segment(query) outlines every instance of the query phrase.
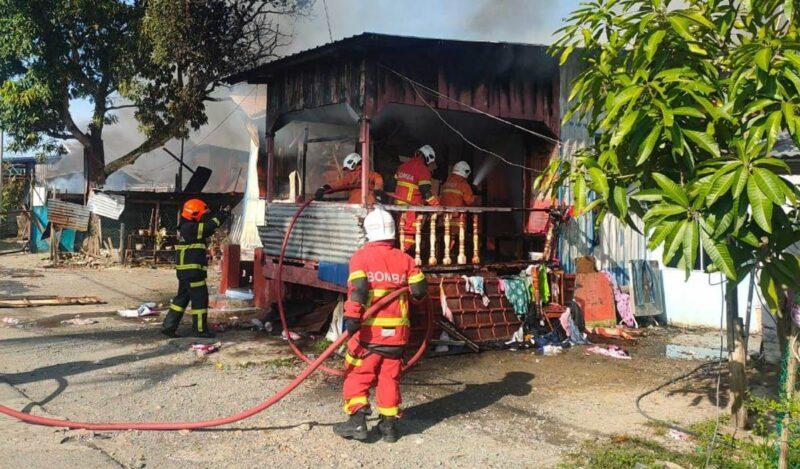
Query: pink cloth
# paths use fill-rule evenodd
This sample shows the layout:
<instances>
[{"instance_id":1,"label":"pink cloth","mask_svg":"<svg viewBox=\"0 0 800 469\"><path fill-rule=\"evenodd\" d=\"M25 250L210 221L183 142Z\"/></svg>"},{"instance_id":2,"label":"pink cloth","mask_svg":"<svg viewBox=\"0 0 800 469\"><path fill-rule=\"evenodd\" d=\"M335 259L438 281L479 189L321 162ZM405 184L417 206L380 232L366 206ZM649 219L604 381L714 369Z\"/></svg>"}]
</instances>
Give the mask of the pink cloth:
<instances>
[{"instance_id":1,"label":"pink cloth","mask_svg":"<svg viewBox=\"0 0 800 469\"><path fill-rule=\"evenodd\" d=\"M442 311L443 316L449 320L450 322L454 322L453 314L449 307L447 303L447 298L444 291L443 284L443 280L440 284L440 303Z\"/></svg>"},{"instance_id":2,"label":"pink cloth","mask_svg":"<svg viewBox=\"0 0 800 469\"><path fill-rule=\"evenodd\" d=\"M631 358L627 351L619 347L611 344L608 348L604 348L599 346L590 347L586 349L586 354L595 354L607 356L613 358L629 360Z\"/></svg>"},{"instance_id":3,"label":"pink cloth","mask_svg":"<svg viewBox=\"0 0 800 469\"><path fill-rule=\"evenodd\" d=\"M566 308L565 311L559 318L560 323L563 329L566 333L567 337L571 337L572 332L570 327L569 322L571 316L571 312L570 308Z\"/></svg>"},{"instance_id":4,"label":"pink cloth","mask_svg":"<svg viewBox=\"0 0 800 469\"><path fill-rule=\"evenodd\" d=\"M638 325L632 312L630 301L630 295L621 291L617 285L614 278L610 272L604 270L603 273L611 284L614 295L617 312L621 319L619 323L629 327L638 328Z\"/></svg>"}]
</instances>

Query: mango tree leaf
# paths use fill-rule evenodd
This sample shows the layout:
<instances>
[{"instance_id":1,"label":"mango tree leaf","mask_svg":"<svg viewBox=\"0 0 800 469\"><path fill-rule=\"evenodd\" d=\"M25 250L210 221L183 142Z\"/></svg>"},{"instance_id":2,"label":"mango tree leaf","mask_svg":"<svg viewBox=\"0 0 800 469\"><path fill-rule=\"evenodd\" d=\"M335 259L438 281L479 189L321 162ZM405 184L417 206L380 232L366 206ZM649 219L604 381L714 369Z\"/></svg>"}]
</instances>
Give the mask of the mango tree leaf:
<instances>
[{"instance_id":1,"label":"mango tree leaf","mask_svg":"<svg viewBox=\"0 0 800 469\"><path fill-rule=\"evenodd\" d=\"M754 58L755 64L762 70L769 73L770 66L770 62L772 58L772 51L770 47L765 47L757 52Z\"/></svg>"},{"instance_id":2,"label":"mango tree leaf","mask_svg":"<svg viewBox=\"0 0 800 469\"><path fill-rule=\"evenodd\" d=\"M750 177L747 183L747 194L752 210L753 218L761 229L768 233L772 233L772 214L773 204L766 195L762 193L756 182L754 177Z\"/></svg>"},{"instance_id":3,"label":"mango tree leaf","mask_svg":"<svg viewBox=\"0 0 800 469\"><path fill-rule=\"evenodd\" d=\"M664 195L684 207L689 207L689 200L687 195L681 187L667 177L659 173L653 173L652 176L664 193Z\"/></svg>"},{"instance_id":4,"label":"mango tree leaf","mask_svg":"<svg viewBox=\"0 0 800 469\"><path fill-rule=\"evenodd\" d=\"M586 191L586 185L585 180L582 173L578 173L573 185L574 195L575 210L579 215L583 214L586 203L587 194Z\"/></svg>"},{"instance_id":5,"label":"mango tree leaf","mask_svg":"<svg viewBox=\"0 0 800 469\"><path fill-rule=\"evenodd\" d=\"M755 167L752 176L761 192L776 205L782 205L786 199L783 191L783 184L780 178L772 172L763 168Z\"/></svg>"},{"instance_id":6,"label":"mango tree leaf","mask_svg":"<svg viewBox=\"0 0 800 469\"><path fill-rule=\"evenodd\" d=\"M674 31L684 39L691 42L695 41L694 37L691 33L689 29L689 22L685 18L673 15L668 16L668 20Z\"/></svg>"},{"instance_id":7,"label":"mango tree leaf","mask_svg":"<svg viewBox=\"0 0 800 469\"><path fill-rule=\"evenodd\" d=\"M619 126L612 137L610 143L611 147L617 147L632 129L637 120L639 115L639 111L638 110L625 115L620 122Z\"/></svg>"},{"instance_id":8,"label":"mango tree leaf","mask_svg":"<svg viewBox=\"0 0 800 469\"><path fill-rule=\"evenodd\" d=\"M615 185L613 189L613 201L616 208L621 218L627 217L628 211L627 193L625 188L619 185Z\"/></svg>"},{"instance_id":9,"label":"mango tree leaf","mask_svg":"<svg viewBox=\"0 0 800 469\"><path fill-rule=\"evenodd\" d=\"M778 288L775 282L765 270L761 271L759 284L761 292L770 309L774 312L778 312L779 304Z\"/></svg>"},{"instance_id":10,"label":"mango tree leaf","mask_svg":"<svg viewBox=\"0 0 800 469\"><path fill-rule=\"evenodd\" d=\"M571 46L566 47L560 56L559 65L564 65L572 53L574 49L574 45L569 45Z\"/></svg>"},{"instance_id":11,"label":"mango tree leaf","mask_svg":"<svg viewBox=\"0 0 800 469\"><path fill-rule=\"evenodd\" d=\"M593 185L593 189L601 195L604 199L608 199L609 193L609 187L608 182L606 176L601 169L597 167L592 167L594 168L589 168L588 173L592 181Z\"/></svg>"},{"instance_id":12,"label":"mango tree leaf","mask_svg":"<svg viewBox=\"0 0 800 469\"><path fill-rule=\"evenodd\" d=\"M722 173L718 172L712 179L708 193L706 196L706 202L708 206L712 205L722 196L729 191L734 181L735 172Z\"/></svg>"},{"instance_id":13,"label":"mango tree leaf","mask_svg":"<svg viewBox=\"0 0 800 469\"><path fill-rule=\"evenodd\" d=\"M687 278L693 267L694 267L698 252L699 238L699 229L698 225L695 221L690 220L684 234L683 249L683 255L686 266L687 274Z\"/></svg>"},{"instance_id":14,"label":"mango tree leaf","mask_svg":"<svg viewBox=\"0 0 800 469\"><path fill-rule=\"evenodd\" d=\"M668 245L663 258L663 263L666 265L671 263L685 239L685 233L691 222L690 220L683 220L673 234L670 234L667 241Z\"/></svg>"},{"instance_id":15,"label":"mango tree leaf","mask_svg":"<svg viewBox=\"0 0 800 469\"><path fill-rule=\"evenodd\" d=\"M650 35L645 46L645 50L648 61L652 61L658 49L659 45L664 38L666 34L666 30L659 30Z\"/></svg>"},{"instance_id":16,"label":"mango tree leaf","mask_svg":"<svg viewBox=\"0 0 800 469\"><path fill-rule=\"evenodd\" d=\"M771 113L767 119L765 124L767 132L767 144L766 151L768 152L772 150L780 132L781 128L781 123L783 115L782 111L778 110Z\"/></svg>"},{"instance_id":17,"label":"mango tree leaf","mask_svg":"<svg viewBox=\"0 0 800 469\"><path fill-rule=\"evenodd\" d=\"M666 220L657 225L649 237L647 245L649 249L654 250L664 242L668 235L672 233L677 228L681 221L672 221Z\"/></svg>"},{"instance_id":18,"label":"mango tree leaf","mask_svg":"<svg viewBox=\"0 0 800 469\"><path fill-rule=\"evenodd\" d=\"M691 117L704 118L707 116L696 108L688 106L683 107L679 107L672 110L675 115L689 116Z\"/></svg>"},{"instance_id":19,"label":"mango tree leaf","mask_svg":"<svg viewBox=\"0 0 800 469\"><path fill-rule=\"evenodd\" d=\"M724 243L716 243L709 237L704 235L701 238L704 250L708 255L715 267L727 277L732 280L736 280L735 264L728 248Z\"/></svg>"},{"instance_id":20,"label":"mango tree leaf","mask_svg":"<svg viewBox=\"0 0 800 469\"><path fill-rule=\"evenodd\" d=\"M683 133L696 144L716 158L720 158L720 150L718 144L712 136L705 132L701 132L690 130L684 130Z\"/></svg>"},{"instance_id":21,"label":"mango tree leaf","mask_svg":"<svg viewBox=\"0 0 800 469\"><path fill-rule=\"evenodd\" d=\"M645 162L653 152L654 148L658 141L662 130L662 126L656 125L651 131L642 143L639 148L639 156L636 163L636 166L639 166Z\"/></svg>"},{"instance_id":22,"label":"mango tree leaf","mask_svg":"<svg viewBox=\"0 0 800 469\"><path fill-rule=\"evenodd\" d=\"M740 196L746 187L749 176L749 172L744 168L740 168L735 171L734 175L733 188L733 197L736 198L740 197Z\"/></svg>"},{"instance_id":23,"label":"mango tree leaf","mask_svg":"<svg viewBox=\"0 0 800 469\"><path fill-rule=\"evenodd\" d=\"M662 191L658 189L644 189L646 190L641 190L630 196L634 199L647 202L661 201L663 197Z\"/></svg>"}]
</instances>

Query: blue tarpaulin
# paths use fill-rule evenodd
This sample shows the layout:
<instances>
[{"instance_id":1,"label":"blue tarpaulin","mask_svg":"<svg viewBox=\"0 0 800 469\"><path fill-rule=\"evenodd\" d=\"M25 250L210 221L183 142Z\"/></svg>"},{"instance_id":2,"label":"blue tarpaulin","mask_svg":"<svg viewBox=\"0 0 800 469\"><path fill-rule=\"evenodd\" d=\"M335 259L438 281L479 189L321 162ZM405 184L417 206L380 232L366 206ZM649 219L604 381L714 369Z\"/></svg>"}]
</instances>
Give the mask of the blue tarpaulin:
<instances>
[{"instance_id":1,"label":"blue tarpaulin","mask_svg":"<svg viewBox=\"0 0 800 469\"><path fill-rule=\"evenodd\" d=\"M52 234L47 228L48 224L47 206L36 206L32 208L34 216L38 222L34 222L32 228L32 238L34 241L32 248L34 252L45 252L49 251L49 239ZM73 252L76 238L76 231L72 229L64 229L61 233L61 238L59 244L59 250L65 252ZM39 229L40 225L46 233Z\"/></svg>"},{"instance_id":2,"label":"blue tarpaulin","mask_svg":"<svg viewBox=\"0 0 800 469\"><path fill-rule=\"evenodd\" d=\"M320 280L336 284L342 286L346 286L349 273L349 266L345 263L341 263L323 262L325 261L319 263L318 278Z\"/></svg>"}]
</instances>

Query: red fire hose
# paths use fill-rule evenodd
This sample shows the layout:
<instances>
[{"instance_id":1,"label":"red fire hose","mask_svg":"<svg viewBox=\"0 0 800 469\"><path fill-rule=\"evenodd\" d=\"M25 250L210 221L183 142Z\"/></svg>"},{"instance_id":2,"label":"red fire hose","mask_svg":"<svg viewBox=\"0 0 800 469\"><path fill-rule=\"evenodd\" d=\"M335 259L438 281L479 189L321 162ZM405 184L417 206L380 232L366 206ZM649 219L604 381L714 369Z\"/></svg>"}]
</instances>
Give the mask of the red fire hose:
<instances>
[{"instance_id":1,"label":"red fire hose","mask_svg":"<svg viewBox=\"0 0 800 469\"><path fill-rule=\"evenodd\" d=\"M115 430L137 430L160 431L193 430L220 426L236 422L250 417L270 407L282 399L296 388L328 358L343 343L349 338L349 333L345 332L290 383L268 399L255 406L231 416L216 419L194 422L109 422L105 423L91 422L80 422L35 416L28 414L0 405L0 413L7 415L28 423L45 426L102 431ZM382 298L368 309L364 316L370 316L386 304L398 296L408 291L407 287L395 291Z\"/></svg>"},{"instance_id":2,"label":"red fire hose","mask_svg":"<svg viewBox=\"0 0 800 469\"><path fill-rule=\"evenodd\" d=\"M277 303L280 320L285 334L290 347L297 357L309 364L313 363L312 359L304 354L292 339L285 313L283 298L284 289L283 278L282 278L285 255L292 231L301 214L315 200L311 199L303 203L292 218L286 230L281 249L278 262L278 268L276 277L278 293ZM403 367L403 370L410 368L421 358L424 353L431 335L433 327L432 320L429 313L428 318L426 332L423 340L418 350ZM338 376L344 376L344 370L331 368L324 365L319 365L321 370L330 374ZM329 194L351 189L354 187L346 187L339 189L329 189L324 193Z\"/></svg>"},{"instance_id":3,"label":"red fire hose","mask_svg":"<svg viewBox=\"0 0 800 469\"><path fill-rule=\"evenodd\" d=\"M342 370L333 370L322 365L350 336L346 331L313 361L302 353L288 336L290 344L297 355L309 364L294 380L266 400L255 406L230 416L209 420L193 422L81 422L43 417L27 414L0 404L0 413L7 415L27 423L44 426L101 431L113 431L132 430L155 431L195 430L225 425L246 419L267 409L281 400L295 389L317 369L322 367L335 374L343 374ZM298 211L287 230L279 261L278 281L281 288L279 299L279 309L282 323L289 336L282 304L282 280L281 275L285 250L291 230L300 214L311 202L307 202ZM379 300L368 308L364 315L365 318L372 316L380 309L400 295L408 293L409 288L405 287L394 291ZM421 346L404 368L410 367L420 359L424 352L432 330L432 321L429 313L426 335Z\"/></svg>"}]
</instances>

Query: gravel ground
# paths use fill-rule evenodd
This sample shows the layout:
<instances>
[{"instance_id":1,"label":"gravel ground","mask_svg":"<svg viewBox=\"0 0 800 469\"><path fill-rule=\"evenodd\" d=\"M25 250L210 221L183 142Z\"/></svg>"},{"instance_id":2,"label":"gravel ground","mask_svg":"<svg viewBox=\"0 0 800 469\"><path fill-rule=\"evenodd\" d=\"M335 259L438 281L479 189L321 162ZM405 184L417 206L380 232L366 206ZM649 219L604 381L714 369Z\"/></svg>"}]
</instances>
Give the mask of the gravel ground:
<instances>
[{"instance_id":1,"label":"gravel ground","mask_svg":"<svg viewBox=\"0 0 800 469\"><path fill-rule=\"evenodd\" d=\"M581 444L622 434L662 438L634 408L634 397L668 378L694 368L699 362L664 358L664 345L675 332L656 328L630 352L634 359L626 361L585 354L581 347L550 358L511 350L427 359L405 377L403 389L405 415L400 427L403 437L393 446L379 441L375 434L367 444L341 440L333 435L329 426L342 420L339 378L316 374L278 405L248 420L224 428L192 432L83 432L28 426L0 416L0 467L252 467L268 464L294 467L431 466L523 466L552 467ZM167 301L177 283L170 269L45 269L39 255L10 254L0 257L0 295L22 294L98 295L108 303L103 305L14 309L0 309L0 316L20 319L23 327L0 324L0 402L29 412L87 420L190 420L214 418L253 406L285 385L302 369L278 337L243 330L222 333L223 351L201 359L189 351L190 339L165 340L158 332L158 320L120 319L114 311L148 301ZM716 416L713 375L682 382L648 399L643 406L654 416L687 424ZM98 322L83 326L61 324L76 316Z\"/></svg>"}]
</instances>

